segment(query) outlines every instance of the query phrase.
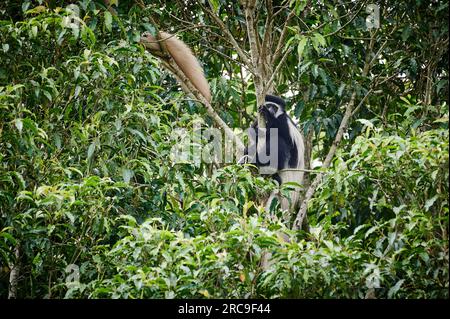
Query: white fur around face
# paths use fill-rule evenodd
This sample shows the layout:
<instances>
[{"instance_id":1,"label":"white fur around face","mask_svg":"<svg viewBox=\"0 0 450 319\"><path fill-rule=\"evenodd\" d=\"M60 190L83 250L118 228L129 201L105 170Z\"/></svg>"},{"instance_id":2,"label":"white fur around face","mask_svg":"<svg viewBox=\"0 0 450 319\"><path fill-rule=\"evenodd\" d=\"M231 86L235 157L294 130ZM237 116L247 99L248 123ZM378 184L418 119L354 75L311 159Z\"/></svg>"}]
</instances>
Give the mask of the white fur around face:
<instances>
[{"instance_id":1,"label":"white fur around face","mask_svg":"<svg viewBox=\"0 0 450 319\"><path fill-rule=\"evenodd\" d=\"M275 103L269 102L270 103L266 103L266 105L269 109L270 110L272 108L275 110L271 111L271 112L275 118L277 118L283 114L284 114L284 112L283 108L279 105Z\"/></svg>"},{"instance_id":2,"label":"white fur around face","mask_svg":"<svg viewBox=\"0 0 450 319\"><path fill-rule=\"evenodd\" d=\"M277 118L283 114L284 113L283 109L279 106L277 106L277 112L275 114L275 118Z\"/></svg>"}]
</instances>

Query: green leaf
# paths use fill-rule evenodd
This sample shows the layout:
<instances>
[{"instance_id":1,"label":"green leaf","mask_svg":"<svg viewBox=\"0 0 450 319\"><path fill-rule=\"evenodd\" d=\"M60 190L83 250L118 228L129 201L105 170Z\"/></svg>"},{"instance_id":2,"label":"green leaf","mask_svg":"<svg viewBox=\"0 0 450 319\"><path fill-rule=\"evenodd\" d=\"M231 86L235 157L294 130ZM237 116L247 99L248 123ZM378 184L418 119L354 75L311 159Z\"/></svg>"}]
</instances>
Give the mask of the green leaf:
<instances>
[{"instance_id":1,"label":"green leaf","mask_svg":"<svg viewBox=\"0 0 450 319\"><path fill-rule=\"evenodd\" d=\"M47 90L42 90L43 93L50 102L52 101L52 97L50 93L51 92L45 91Z\"/></svg>"},{"instance_id":2,"label":"green leaf","mask_svg":"<svg viewBox=\"0 0 450 319\"><path fill-rule=\"evenodd\" d=\"M77 85L75 88L74 95L73 97L75 98L78 97L79 94L81 90L81 86Z\"/></svg>"},{"instance_id":3,"label":"green leaf","mask_svg":"<svg viewBox=\"0 0 450 319\"><path fill-rule=\"evenodd\" d=\"M96 38L94 32L88 26L84 25L82 27L81 36L82 40L89 46L92 47L96 42Z\"/></svg>"},{"instance_id":4,"label":"green leaf","mask_svg":"<svg viewBox=\"0 0 450 319\"><path fill-rule=\"evenodd\" d=\"M370 237L370 233L371 235L374 231L378 230L379 226L374 226L372 227L368 230L367 231L365 234L364 238L368 238L369 235Z\"/></svg>"},{"instance_id":5,"label":"green leaf","mask_svg":"<svg viewBox=\"0 0 450 319\"><path fill-rule=\"evenodd\" d=\"M326 47L326 41L324 37L319 33L315 33L314 36L317 40L320 46L325 47Z\"/></svg>"},{"instance_id":6,"label":"green leaf","mask_svg":"<svg viewBox=\"0 0 450 319\"><path fill-rule=\"evenodd\" d=\"M428 264L430 259L429 255L425 252L421 252L419 255L424 262Z\"/></svg>"},{"instance_id":7,"label":"green leaf","mask_svg":"<svg viewBox=\"0 0 450 319\"><path fill-rule=\"evenodd\" d=\"M298 51L299 61L301 61L303 56L304 50L307 43L308 39L307 37L302 37L302 38L299 43L297 49Z\"/></svg>"},{"instance_id":8,"label":"green leaf","mask_svg":"<svg viewBox=\"0 0 450 319\"><path fill-rule=\"evenodd\" d=\"M32 26L31 31L32 37L35 37L33 38L37 37L38 31L38 27L36 26Z\"/></svg>"},{"instance_id":9,"label":"green leaf","mask_svg":"<svg viewBox=\"0 0 450 319\"><path fill-rule=\"evenodd\" d=\"M426 201L424 207L425 211L429 211L429 210L437 199L438 197L438 195L436 195Z\"/></svg>"},{"instance_id":10,"label":"green leaf","mask_svg":"<svg viewBox=\"0 0 450 319\"><path fill-rule=\"evenodd\" d=\"M28 9L31 3L30 0L26 1L25 0L22 4L22 12L26 12Z\"/></svg>"},{"instance_id":11,"label":"green leaf","mask_svg":"<svg viewBox=\"0 0 450 319\"><path fill-rule=\"evenodd\" d=\"M329 81L328 82L328 78L325 72L322 68L319 68L318 71L319 75L322 80L322 82L326 85L327 85Z\"/></svg>"},{"instance_id":12,"label":"green leaf","mask_svg":"<svg viewBox=\"0 0 450 319\"><path fill-rule=\"evenodd\" d=\"M15 125L19 132L20 133L22 133L23 125L22 119L18 119L20 118L16 119L15 120Z\"/></svg>"},{"instance_id":13,"label":"green leaf","mask_svg":"<svg viewBox=\"0 0 450 319\"><path fill-rule=\"evenodd\" d=\"M400 99L406 103L407 105L411 105L411 102L406 98L402 96L400 96Z\"/></svg>"},{"instance_id":14,"label":"green leaf","mask_svg":"<svg viewBox=\"0 0 450 319\"><path fill-rule=\"evenodd\" d=\"M94 176L90 176L84 180L84 184L85 186L94 187L98 186L101 180L100 181L100 177L93 175Z\"/></svg>"},{"instance_id":15,"label":"green leaf","mask_svg":"<svg viewBox=\"0 0 450 319\"><path fill-rule=\"evenodd\" d=\"M318 65L314 65L312 68L312 74L314 78L317 78L318 74Z\"/></svg>"},{"instance_id":16,"label":"green leaf","mask_svg":"<svg viewBox=\"0 0 450 319\"><path fill-rule=\"evenodd\" d=\"M16 178L18 182L20 189L22 189L22 190L26 188L26 183L23 177L20 173L17 172L13 172L13 174Z\"/></svg>"},{"instance_id":17,"label":"green leaf","mask_svg":"<svg viewBox=\"0 0 450 319\"><path fill-rule=\"evenodd\" d=\"M13 92L21 88L26 87L22 84L17 84L13 86L8 86L7 88L7 92Z\"/></svg>"},{"instance_id":18,"label":"green leaf","mask_svg":"<svg viewBox=\"0 0 450 319\"><path fill-rule=\"evenodd\" d=\"M394 297L396 293L397 293L404 281L404 279L400 279L395 285L389 289L388 294L388 298L390 298Z\"/></svg>"},{"instance_id":19,"label":"green leaf","mask_svg":"<svg viewBox=\"0 0 450 319\"><path fill-rule=\"evenodd\" d=\"M212 6L214 14L215 13L217 13L219 8L219 1L217 0L209 0L210 5Z\"/></svg>"},{"instance_id":20,"label":"green leaf","mask_svg":"<svg viewBox=\"0 0 450 319\"><path fill-rule=\"evenodd\" d=\"M105 26L107 30L111 32L112 30L112 16L110 12L109 11L105 11L104 14Z\"/></svg>"},{"instance_id":21,"label":"green leaf","mask_svg":"<svg viewBox=\"0 0 450 319\"><path fill-rule=\"evenodd\" d=\"M5 231L9 230L8 227L3 229L0 232L0 237L2 237L9 241L12 246L16 245L16 239L10 234Z\"/></svg>"},{"instance_id":22,"label":"green leaf","mask_svg":"<svg viewBox=\"0 0 450 319\"><path fill-rule=\"evenodd\" d=\"M94 142L92 143L91 143L88 149L87 154L87 161L90 161L94 153L96 147L96 143Z\"/></svg>"},{"instance_id":23,"label":"green leaf","mask_svg":"<svg viewBox=\"0 0 450 319\"><path fill-rule=\"evenodd\" d=\"M61 45L64 39L64 35L65 35L67 31L68 30L64 29L59 33L57 40L57 44L60 45Z\"/></svg>"},{"instance_id":24,"label":"green leaf","mask_svg":"<svg viewBox=\"0 0 450 319\"><path fill-rule=\"evenodd\" d=\"M314 37L311 37L312 44L316 52L320 53L320 44L317 38L318 37L312 36Z\"/></svg>"},{"instance_id":25,"label":"green leaf","mask_svg":"<svg viewBox=\"0 0 450 319\"><path fill-rule=\"evenodd\" d=\"M294 115L298 118L300 118L305 107L305 103L302 99L301 101L299 101L295 107L294 111Z\"/></svg>"},{"instance_id":26,"label":"green leaf","mask_svg":"<svg viewBox=\"0 0 450 319\"><path fill-rule=\"evenodd\" d=\"M75 216L69 211L65 211L64 213L69 220L70 220L71 224L74 224L75 220Z\"/></svg>"},{"instance_id":27,"label":"green leaf","mask_svg":"<svg viewBox=\"0 0 450 319\"><path fill-rule=\"evenodd\" d=\"M374 126L372 122L368 120L364 119L357 119L357 121L361 123L365 126L372 129L374 128Z\"/></svg>"},{"instance_id":28,"label":"green leaf","mask_svg":"<svg viewBox=\"0 0 450 319\"><path fill-rule=\"evenodd\" d=\"M131 179L134 175L134 171L129 169L123 168L122 171L122 176L125 183L129 183Z\"/></svg>"},{"instance_id":29,"label":"green leaf","mask_svg":"<svg viewBox=\"0 0 450 319\"><path fill-rule=\"evenodd\" d=\"M411 33L411 29L412 30L410 26L408 25L404 27L402 33L402 39L405 43L409 37Z\"/></svg>"}]
</instances>

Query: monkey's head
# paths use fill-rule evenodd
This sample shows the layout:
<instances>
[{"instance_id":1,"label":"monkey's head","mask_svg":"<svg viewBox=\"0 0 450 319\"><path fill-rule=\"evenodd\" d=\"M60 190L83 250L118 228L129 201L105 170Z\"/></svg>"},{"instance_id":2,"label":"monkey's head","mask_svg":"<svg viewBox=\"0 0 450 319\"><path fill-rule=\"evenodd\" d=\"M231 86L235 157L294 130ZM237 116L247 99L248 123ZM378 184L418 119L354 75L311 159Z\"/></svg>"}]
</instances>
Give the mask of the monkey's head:
<instances>
[{"instance_id":1,"label":"monkey's head","mask_svg":"<svg viewBox=\"0 0 450 319\"><path fill-rule=\"evenodd\" d=\"M281 98L277 96L270 95L266 95L264 104L260 106L258 110L260 114L262 114L266 122L267 127L278 127L277 123L284 120L286 115L285 108L284 110L285 105L285 101Z\"/></svg>"}]
</instances>

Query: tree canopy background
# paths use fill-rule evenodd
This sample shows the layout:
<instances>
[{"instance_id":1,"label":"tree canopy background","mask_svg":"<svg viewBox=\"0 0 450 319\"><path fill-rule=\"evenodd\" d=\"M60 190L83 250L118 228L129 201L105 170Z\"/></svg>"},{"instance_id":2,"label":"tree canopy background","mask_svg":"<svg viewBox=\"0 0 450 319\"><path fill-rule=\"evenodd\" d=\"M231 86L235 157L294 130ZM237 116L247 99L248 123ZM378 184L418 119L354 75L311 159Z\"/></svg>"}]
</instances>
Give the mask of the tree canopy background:
<instances>
[{"instance_id":1,"label":"tree canopy background","mask_svg":"<svg viewBox=\"0 0 450 319\"><path fill-rule=\"evenodd\" d=\"M5 0L0 6L0 296L22 298L355 298L448 298L449 287L448 228L449 147L448 126L448 1L306 1L256 1L253 15L249 16L245 4L221 0L201 1L111 1ZM138 42L142 32L172 32L189 45L203 65L213 93L212 105L214 110L239 137L254 119L262 87L287 99L288 111L298 121L307 143L307 157L318 164L305 181L304 190L313 185L310 198L304 195L309 227L298 231L280 218L270 219L260 199L278 187L272 180L257 175L253 166L175 163L169 157L176 142L172 134L178 127L194 132L194 123L200 119L209 127L216 126L203 105L181 91L173 76ZM379 8L379 26L368 28L369 4ZM265 251L273 253L269 267L262 267L260 259ZM266 53L256 65L255 52ZM76 5L79 18L74 20L72 3ZM279 217L279 209L273 206L273 214ZM294 240L285 242L282 233Z\"/></svg>"}]
</instances>

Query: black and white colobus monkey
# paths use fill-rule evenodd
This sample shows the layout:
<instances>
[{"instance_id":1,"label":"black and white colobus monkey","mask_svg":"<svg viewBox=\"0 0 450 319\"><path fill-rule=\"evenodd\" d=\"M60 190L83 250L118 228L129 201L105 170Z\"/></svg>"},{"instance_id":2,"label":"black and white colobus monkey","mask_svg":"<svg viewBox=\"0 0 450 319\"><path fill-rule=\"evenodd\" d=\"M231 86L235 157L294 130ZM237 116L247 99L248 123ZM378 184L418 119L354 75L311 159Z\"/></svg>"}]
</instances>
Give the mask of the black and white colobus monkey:
<instances>
[{"instance_id":1,"label":"black and white colobus monkey","mask_svg":"<svg viewBox=\"0 0 450 319\"><path fill-rule=\"evenodd\" d=\"M254 164L259 167L261 171L267 174L272 174L273 178L280 184L291 182L301 184L303 180L304 158L304 141L301 133L285 110L285 102L282 98L272 95L266 95L265 100L265 104L259 107L258 111L263 117L265 124L265 128L259 129L257 119L249 131L249 146L245 149L244 154L247 155L245 162ZM266 204L266 209L270 208L273 198L278 197L282 209L290 211L295 210L298 203L298 190L297 188L289 193L290 201L286 198L282 198L275 192L271 194Z\"/></svg>"},{"instance_id":2,"label":"black and white colobus monkey","mask_svg":"<svg viewBox=\"0 0 450 319\"><path fill-rule=\"evenodd\" d=\"M303 180L303 171L299 170L304 168L304 144L302 135L292 120L285 111L285 101L279 97L268 94L265 98L265 104L259 107L259 111L264 118L266 127L266 132L263 137L258 135L263 131L259 130L257 122L252 125L255 133L249 144L257 146L253 152L251 148L246 148L247 162L254 163L261 168L265 168L272 172L274 178L281 184L289 182L294 182L301 184ZM157 56L161 56L163 51L160 45L163 42L168 52L175 62L186 76L205 98L208 102L211 101L211 97L209 85L204 75L203 70L192 52L186 44L175 36L165 32L159 32L160 40L156 39L153 35L146 33L142 35L141 40L145 47ZM290 195L291 203L285 198L281 198L277 193L273 193L269 198L265 207L269 207L275 196L280 199L281 208L290 211L294 209L298 201L298 191L292 191ZM277 151L277 163L275 166L265 163L261 160L264 156L263 151L267 154L274 155L270 151L271 145L276 145ZM271 128L278 128L276 143L274 144L274 136L271 136Z\"/></svg>"}]
</instances>

